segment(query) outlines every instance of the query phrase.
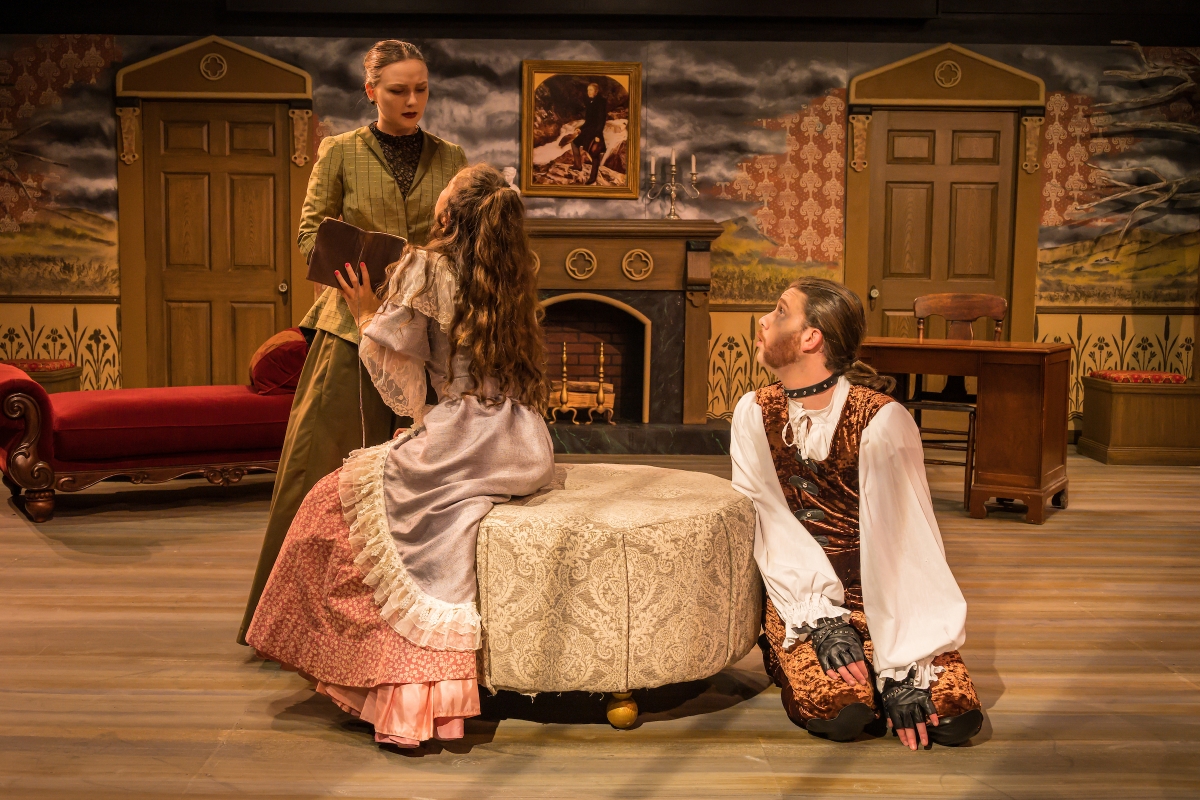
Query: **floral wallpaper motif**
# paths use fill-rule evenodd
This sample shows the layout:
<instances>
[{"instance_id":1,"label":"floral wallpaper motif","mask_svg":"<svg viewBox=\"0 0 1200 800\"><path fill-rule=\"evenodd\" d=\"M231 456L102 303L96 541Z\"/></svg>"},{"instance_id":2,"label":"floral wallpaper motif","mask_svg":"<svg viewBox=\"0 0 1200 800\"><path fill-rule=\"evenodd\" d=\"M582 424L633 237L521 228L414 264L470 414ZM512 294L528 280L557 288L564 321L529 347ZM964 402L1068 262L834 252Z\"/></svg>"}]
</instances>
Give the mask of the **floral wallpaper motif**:
<instances>
[{"instance_id":1,"label":"floral wallpaper motif","mask_svg":"<svg viewBox=\"0 0 1200 800\"><path fill-rule=\"evenodd\" d=\"M82 368L80 388L85 390L121 388L119 311L117 305L0 305L0 360L21 359L65 359Z\"/></svg>"},{"instance_id":2,"label":"floral wallpaper motif","mask_svg":"<svg viewBox=\"0 0 1200 800\"><path fill-rule=\"evenodd\" d=\"M1071 368L1070 420L1082 420L1083 392L1082 379L1093 371L1106 370L1148 370L1169 372L1191 376L1196 343L1196 316L1149 315L1038 315L1036 340L1046 342L1067 342L1073 346Z\"/></svg>"},{"instance_id":3,"label":"floral wallpaper motif","mask_svg":"<svg viewBox=\"0 0 1200 800\"><path fill-rule=\"evenodd\" d=\"M755 124L765 129L785 131L785 153L757 155L738 163L739 175L731 182L717 183L717 196L724 199L757 200L762 204L753 214L761 232L779 244L771 256L796 261L840 264L843 248L843 213L846 119L845 90L839 89L811 101L796 112L772 119L758 119Z\"/></svg>"},{"instance_id":4,"label":"floral wallpaper motif","mask_svg":"<svg viewBox=\"0 0 1200 800\"><path fill-rule=\"evenodd\" d=\"M1046 99L1046 124L1044 128L1045 150L1043 179L1041 224L1045 227L1058 227L1069 221L1069 212L1073 207L1096 199L1102 194L1111 194L1114 190L1106 184L1103 174L1091 161L1093 156L1112 153L1123 153L1135 143L1134 137L1129 135L1104 136L1098 131L1111 120L1108 115L1092 115L1093 99L1087 95L1055 92ZM1106 224L1107 220L1097 219L1090 221L1094 225Z\"/></svg>"},{"instance_id":5,"label":"floral wallpaper motif","mask_svg":"<svg viewBox=\"0 0 1200 800\"><path fill-rule=\"evenodd\" d=\"M755 335L758 323L758 315L753 313L713 313L712 318L713 335L711 339L708 376L708 418L730 420L738 400L746 393L773 382L775 378L771 372L757 363L755 356Z\"/></svg>"}]
</instances>

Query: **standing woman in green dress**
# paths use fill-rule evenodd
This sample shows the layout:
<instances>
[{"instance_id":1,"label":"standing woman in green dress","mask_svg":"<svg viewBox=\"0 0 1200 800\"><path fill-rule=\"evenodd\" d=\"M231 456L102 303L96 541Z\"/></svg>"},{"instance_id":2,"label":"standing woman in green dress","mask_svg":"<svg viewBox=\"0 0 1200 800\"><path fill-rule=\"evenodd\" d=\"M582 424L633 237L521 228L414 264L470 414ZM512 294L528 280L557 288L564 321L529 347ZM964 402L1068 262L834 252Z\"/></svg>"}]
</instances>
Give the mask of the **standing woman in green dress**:
<instances>
[{"instance_id":1,"label":"standing woman in green dress","mask_svg":"<svg viewBox=\"0 0 1200 800\"><path fill-rule=\"evenodd\" d=\"M298 238L299 247L307 258L314 246L318 227L326 217L339 218L360 228L399 235L416 245L424 245L429 237L436 199L455 174L467 164L463 149L422 130L419 125L428 101L429 77L424 57L414 45L396 40L379 41L364 57L364 84L367 97L378 109L378 120L356 130L322 140L304 204ZM339 291L326 287L300 325L315 333L293 402L270 509L270 515L238 641L242 643L287 532L304 497L319 480L336 470L353 449L380 444L392 436L398 422L364 371L358 357L359 329Z\"/></svg>"}]
</instances>

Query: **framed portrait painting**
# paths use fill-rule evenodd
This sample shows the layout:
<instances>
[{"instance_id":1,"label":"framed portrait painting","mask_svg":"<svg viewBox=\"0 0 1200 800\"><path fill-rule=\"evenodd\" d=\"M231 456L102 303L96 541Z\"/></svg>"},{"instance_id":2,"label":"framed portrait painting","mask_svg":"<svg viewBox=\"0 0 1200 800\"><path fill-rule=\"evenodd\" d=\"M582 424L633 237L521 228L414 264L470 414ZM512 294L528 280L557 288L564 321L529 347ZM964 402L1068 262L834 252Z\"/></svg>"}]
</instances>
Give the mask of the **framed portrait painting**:
<instances>
[{"instance_id":1,"label":"framed portrait painting","mask_svg":"<svg viewBox=\"0 0 1200 800\"><path fill-rule=\"evenodd\" d=\"M522 63L521 190L529 196L612 198L637 198L639 190L639 130L641 95L641 63L632 62L526 61Z\"/></svg>"}]
</instances>

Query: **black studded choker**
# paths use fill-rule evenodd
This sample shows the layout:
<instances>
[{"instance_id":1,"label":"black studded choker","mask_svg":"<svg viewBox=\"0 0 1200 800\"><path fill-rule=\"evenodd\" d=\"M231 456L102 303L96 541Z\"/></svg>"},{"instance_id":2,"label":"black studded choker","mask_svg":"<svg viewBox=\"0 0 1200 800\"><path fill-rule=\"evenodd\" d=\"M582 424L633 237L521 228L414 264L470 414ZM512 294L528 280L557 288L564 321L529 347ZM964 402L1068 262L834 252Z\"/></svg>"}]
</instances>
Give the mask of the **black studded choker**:
<instances>
[{"instance_id":1,"label":"black studded choker","mask_svg":"<svg viewBox=\"0 0 1200 800\"><path fill-rule=\"evenodd\" d=\"M826 391L835 385L841 375L832 375L827 379L819 383L805 387L794 389L784 389L785 395L791 399L803 398L815 395Z\"/></svg>"}]
</instances>

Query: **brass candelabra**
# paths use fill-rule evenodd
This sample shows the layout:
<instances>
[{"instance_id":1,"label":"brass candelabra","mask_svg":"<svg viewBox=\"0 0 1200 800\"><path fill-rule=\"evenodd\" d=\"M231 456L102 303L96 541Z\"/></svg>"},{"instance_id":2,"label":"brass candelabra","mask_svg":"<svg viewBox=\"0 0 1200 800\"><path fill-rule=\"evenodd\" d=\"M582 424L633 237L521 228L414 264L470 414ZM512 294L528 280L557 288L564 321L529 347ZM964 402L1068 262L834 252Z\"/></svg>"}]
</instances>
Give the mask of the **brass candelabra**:
<instances>
[{"instance_id":1,"label":"brass candelabra","mask_svg":"<svg viewBox=\"0 0 1200 800\"><path fill-rule=\"evenodd\" d=\"M646 195L648 200L656 200L666 192L670 199L670 208L666 218L675 220L680 219L676 207L676 203L678 195L684 195L695 199L699 197L699 192L697 186L698 175L694 154L692 158L692 169L690 173L690 185L677 182L677 167L675 161L675 154L673 150L669 167L669 180L659 185L655 166L655 158L651 157L650 176L650 187Z\"/></svg>"}]
</instances>

